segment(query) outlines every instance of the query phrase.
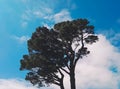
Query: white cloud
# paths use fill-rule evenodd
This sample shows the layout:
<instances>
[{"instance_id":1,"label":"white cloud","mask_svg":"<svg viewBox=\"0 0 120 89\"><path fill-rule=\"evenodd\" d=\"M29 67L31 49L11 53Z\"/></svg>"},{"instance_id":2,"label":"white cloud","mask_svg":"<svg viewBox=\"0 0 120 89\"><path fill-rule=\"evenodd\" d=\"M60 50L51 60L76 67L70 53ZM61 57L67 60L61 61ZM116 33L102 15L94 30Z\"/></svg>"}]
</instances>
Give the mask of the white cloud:
<instances>
[{"instance_id":1,"label":"white cloud","mask_svg":"<svg viewBox=\"0 0 120 89\"><path fill-rule=\"evenodd\" d=\"M53 10L50 8L43 8L43 10L49 14L53 13Z\"/></svg>"},{"instance_id":2,"label":"white cloud","mask_svg":"<svg viewBox=\"0 0 120 89\"><path fill-rule=\"evenodd\" d=\"M99 36L99 40L98 42L93 44L94 45L87 45L89 50L90 50L90 54L82 59L80 59L77 65L76 70L76 84L77 89L119 89L120 79L120 62L119 57L120 59L120 53L117 48L112 45L111 44L106 38L106 37L102 35L97 35ZM22 81L14 80L5 80L0 79L0 87L3 87L0 89L37 89L30 86L29 88L27 84ZM65 82L64 80L65 85L65 89L70 89L69 84L69 76L68 76L66 77L65 78ZM58 87L52 85L51 87L43 88L40 89L58 89ZM8 87L10 88L7 88Z\"/></svg>"},{"instance_id":3,"label":"white cloud","mask_svg":"<svg viewBox=\"0 0 120 89\"><path fill-rule=\"evenodd\" d=\"M0 79L0 89L39 89L35 87L34 87L29 83L23 80L15 79Z\"/></svg>"},{"instance_id":4,"label":"white cloud","mask_svg":"<svg viewBox=\"0 0 120 89\"><path fill-rule=\"evenodd\" d=\"M46 1L42 1L36 0L38 1L34 2L30 0L23 0L24 4L25 2L26 8L23 14L22 15L22 19L25 20L30 21L28 20L37 19L35 18L39 19L42 18L47 15L50 14L54 13L53 12L53 10L50 6L49 8L49 5L47 5Z\"/></svg>"},{"instance_id":5,"label":"white cloud","mask_svg":"<svg viewBox=\"0 0 120 89\"><path fill-rule=\"evenodd\" d=\"M72 20L72 18L69 11L66 9L62 9L60 12L56 13L53 12L52 9L48 8L43 8L45 9L42 8L38 10L37 9L35 10L30 10L28 9L22 16L23 21L27 22L28 21L32 20L33 19L43 19L45 22L45 20L50 22L53 23L53 22L56 23L69 20Z\"/></svg>"},{"instance_id":6,"label":"white cloud","mask_svg":"<svg viewBox=\"0 0 120 89\"><path fill-rule=\"evenodd\" d=\"M26 8L25 9L21 16L21 23L22 21L21 25L23 28L25 24L25 26L30 25L27 23L37 19L38 20L42 20L43 21L45 16L47 16L53 14L53 8L49 5L46 3L49 1L40 1L38 0L34 2L31 0L23 0L23 4L24 3Z\"/></svg>"},{"instance_id":7,"label":"white cloud","mask_svg":"<svg viewBox=\"0 0 120 89\"><path fill-rule=\"evenodd\" d=\"M40 88L36 88L38 87L32 85L31 83L26 81L22 79L0 79L0 89L38 89ZM41 87L40 89L55 89L52 87Z\"/></svg>"},{"instance_id":8,"label":"white cloud","mask_svg":"<svg viewBox=\"0 0 120 89\"><path fill-rule=\"evenodd\" d=\"M62 9L60 12L53 14L45 16L44 15L44 19L48 20L52 22L56 23L64 21L68 21L69 19L69 21L73 19L72 18L69 11L66 9Z\"/></svg>"},{"instance_id":9,"label":"white cloud","mask_svg":"<svg viewBox=\"0 0 120 89\"><path fill-rule=\"evenodd\" d=\"M120 67L119 63L120 63L119 57L120 59L120 54L117 48L110 44L110 42L102 35L97 35L99 36L99 40L98 42L93 44L94 45L87 45L89 50L90 50L90 54L82 59L80 59L77 65L76 70L76 77L77 89L119 89L120 77ZM66 89L70 89L69 84L69 76L67 76L64 81ZM56 89L58 88L53 88Z\"/></svg>"},{"instance_id":10,"label":"white cloud","mask_svg":"<svg viewBox=\"0 0 120 89\"><path fill-rule=\"evenodd\" d=\"M56 14L55 14L53 18L54 18L55 23L62 22L63 21L72 20L72 16L71 18L70 13L68 10L64 9L63 10Z\"/></svg>"},{"instance_id":11,"label":"white cloud","mask_svg":"<svg viewBox=\"0 0 120 89\"><path fill-rule=\"evenodd\" d=\"M72 20L72 18L69 11L67 9L63 9L59 12L54 14L48 15L47 15L43 17L45 22L42 23L43 25L49 28L52 28L55 23L58 23L63 21L67 21L70 20L68 21Z\"/></svg>"},{"instance_id":12,"label":"white cloud","mask_svg":"<svg viewBox=\"0 0 120 89\"><path fill-rule=\"evenodd\" d=\"M30 0L23 0L23 4L24 2L26 6L26 8L24 12L21 16L22 20L21 19L22 23L21 26L24 27L30 24L27 23L34 20L36 20L36 19L41 21L40 24L41 26L41 22L49 25L64 21L69 20L73 19L72 18L69 11L67 10L69 9L64 9L66 8L60 10L60 11L55 10L58 4L62 3L64 1L53 1L57 4L53 4L48 0L44 1L40 1L38 0L35 2L34 2ZM76 7L74 3L72 6L72 8L75 8ZM67 3L70 3L70 1L67 1Z\"/></svg>"},{"instance_id":13,"label":"white cloud","mask_svg":"<svg viewBox=\"0 0 120 89\"><path fill-rule=\"evenodd\" d=\"M79 77L75 79L77 79L77 87L83 89L90 89L88 88L95 89L119 89L118 87L119 81L117 80L120 80L120 64L119 66L120 60L118 58L120 57L120 53L116 50L118 49L116 48L110 44L110 43L103 35L99 35L99 41L96 43L92 45L91 45L88 47L91 52L88 56L89 57L86 57L80 61L79 61L76 71L76 77ZM109 69L114 66L116 66L116 67L118 71L117 73L116 73Z\"/></svg>"},{"instance_id":14,"label":"white cloud","mask_svg":"<svg viewBox=\"0 0 120 89\"><path fill-rule=\"evenodd\" d=\"M33 12L33 14L35 17L39 17L40 18L44 16L44 13L40 12L42 11L37 10Z\"/></svg>"},{"instance_id":15,"label":"white cloud","mask_svg":"<svg viewBox=\"0 0 120 89\"><path fill-rule=\"evenodd\" d=\"M51 12L53 12L51 8L43 7L42 8L33 10L31 14L32 14L36 17L39 18L43 18L43 17L48 15L51 14L53 13Z\"/></svg>"},{"instance_id":16,"label":"white cloud","mask_svg":"<svg viewBox=\"0 0 120 89\"><path fill-rule=\"evenodd\" d=\"M23 43L30 39L30 37L28 36L22 36L20 37L16 36L12 36L12 38L16 40L20 43Z\"/></svg>"},{"instance_id":17,"label":"white cloud","mask_svg":"<svg viewBox=\"0 0 120 89\"><path fill-rule=\"evenodd\" d=\"M98 32L104 34L109 41L114 45L116 45L120 47L119 45L120 39L120 32L117 31L117 29L115 30L112 28L111 28L107 30L105 29L101 30L103 29L99 29L100 31Z\"/></svg>"}]
</instances>

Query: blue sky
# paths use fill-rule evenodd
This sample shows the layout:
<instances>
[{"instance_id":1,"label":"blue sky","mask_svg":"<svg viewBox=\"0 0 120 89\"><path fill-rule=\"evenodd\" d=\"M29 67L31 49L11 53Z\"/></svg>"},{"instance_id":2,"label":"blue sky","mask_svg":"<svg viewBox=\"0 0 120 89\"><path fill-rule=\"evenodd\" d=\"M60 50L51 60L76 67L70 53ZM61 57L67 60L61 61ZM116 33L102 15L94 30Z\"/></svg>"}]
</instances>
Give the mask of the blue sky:
<instances>
[{"instance_id":1,"label":"blue sky","mask_svg":"<svg viewBox=\"0 0 120 89\"><path fill-rule=\"evenodd\" d=\"M31 37L32 31L33 33L38 26L43 26L52 27L55 23L63 21L75 19L80 18L87 18L90 22L92 24L95 26L95 33L100 34L104 35L99 37L106 39L111 46L109 47L114 47L117 51L118 52L114 55L120 55L119 51L120 45L120 0L70 0L0 0L0 79L13 79L17 78L24 79L26 72L20 71L19 70L20 64L19 62L22 57L23 54L27 54L27 46L26 41ZM94 89L92 88L85 88L88 89ZM110 88L108 89L112 89L114 88ZM108 50L110 49L105 49Z\"/></svg>"}]
</instances>

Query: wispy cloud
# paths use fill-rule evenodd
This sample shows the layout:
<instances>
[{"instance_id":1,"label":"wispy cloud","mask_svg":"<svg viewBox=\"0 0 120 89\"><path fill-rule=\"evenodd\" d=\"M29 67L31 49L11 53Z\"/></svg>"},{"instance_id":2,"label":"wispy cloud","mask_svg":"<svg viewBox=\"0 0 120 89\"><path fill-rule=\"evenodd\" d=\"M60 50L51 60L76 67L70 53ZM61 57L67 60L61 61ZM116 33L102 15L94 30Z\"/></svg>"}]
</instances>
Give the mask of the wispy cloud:
<instances>
[{"instance_id":1,"label":"wispy cloud","mask_svg":"<svg viewBox=\"0 0 120 89\"><path fill-rule=\"evenodd\" d=\"M34 20L36 20L36 19L41 21L40 24L41 25L43 23L48 24L50 26L52 24L54 24L62 21L71 20L72 18L70 12L67 8L63 8L59 10L55 10L57 7L57 5L52 5L50 1L48 0L44 1L40 1L38 5L38 1L32 3L37 3L35 4L29 4L31 5L27 4L31 2L31 3L33 2L29 0L27 1L25 0L24 2L27 6L25 11L24 12L21 16L22 20L22 24L20 25L23 27L27 27L25 26L30 25L28 23ZM74 9L75 5L75 3L73 6ZM55 2L58 3L58 1ZM67 2L70 3L70 1ZM32 9L31 7L32 5Z\"/></svg>"},{"instance_id":2,"label":"wispy cloud","mask_svg":"<svg viewBox=\"0 0 120 89\"><path fill-rule=\"evenodd\" d=\"M39 89L34 87L31 85L31 84L23 80L15 79L0 79L0 88L3 89Z\"/></svg>"},{"instance_id":3,"label":"wispy cloud","mask_svg":"<svg viewBox=\"0 0 120 89\"><path fill-rule=\"evenodd\" d=\"M62 22L63 21L72 20L72 18L69 11L67 9L63 9L59 12L48 16L45 16L44 19L51 21L53 21L55 23Z\"/></svg>"},{"instance_id":4,"label":"wispy cloud","mask_svg":"<svg viewBox=\"0 0 120 89\"><path fill-rule=\"evenodd\" d=\"M16 36L12 36L12 38L16 40L20 43L28 42L26 41L30 39L30 37L28 36L22 36L20 37Z\"/></svg>"},{"instance_id":5,"label":"wispy cloud","mask_svg":"<svg viewBox=\"0 0 120 89\"><path fill-rule=\"evenodd\" d=\"M63 21L72 20L72 16L71 18L70 13L68 10L64 9L63 10L56 14L54 16L55 23L62 22Z\"/></svg>"},{"instance_id":6,"label":"wispy cloud","mask_svg":"<svg viewBox=\"0 0 120 89\"><path fill-rule=\"evenodd\" d=\"M119 44L120 40L120 33L116 33L115 35L114 33L114 36L110 38L110 41L116 45L117 44Z\"/></svg>"},{"instance_id":7,"label":"wispy cloud","mask_svg":"<svg viewBox=\"0 0 120 89\"><path fill-rule=\"evenodd\" d=\"M30 14L32 14L37 18L42 18L47 15L52 14L52 12L53 12L51 8L44 7L42 8L41 8L37 10L37 9L32 11L32 13Z\"/></svg>"},{"instance_id":8,"label":"wispy cloud","mask_svg":"<svg viewBox=\"0 0 120 89\"><path fill-rule=\"evenodd\" d=\"M120 48L119 44L120 40L120 33L116 32L116 30L112 28L111 28L107 30L106 29L102 31L100 29L101 32L100 33L104 34L109 41L114 45L118 45Z\"/></svg>"},{"instance_id":9,"label":"wispy cloud","mask_svg":"<svg viewBox=\"0 0 120 89\"><path fill-rule=\"evenodd\" d=\"M49 7L51 6L47 4L46 1L40 1L38 0L34 2L30 0L23 0L23 4L24 2L26 6L26 8L23 14L22 15L22 19L24 20L28 20L38 18L36 19L41 18L42 18L47 15L52 13L53 12L53 8L51 7Z\"/></svg>"}]
</instances>

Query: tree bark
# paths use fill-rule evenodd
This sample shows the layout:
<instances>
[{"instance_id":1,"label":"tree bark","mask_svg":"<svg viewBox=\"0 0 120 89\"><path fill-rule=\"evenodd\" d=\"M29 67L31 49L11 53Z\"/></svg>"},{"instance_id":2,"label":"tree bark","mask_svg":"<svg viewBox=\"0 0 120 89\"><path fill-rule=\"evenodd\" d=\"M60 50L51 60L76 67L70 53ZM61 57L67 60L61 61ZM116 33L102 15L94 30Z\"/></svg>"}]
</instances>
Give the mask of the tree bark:
<instances>
[{"instance_id":1,"label":"tree bark","mask_svg":"<svg viewBox=\"0 0 120 89\"><path fill-rule=\"evenodd\" d=\"M73 72L75 72L73 67L70 71L70 81L71 89L76 89L75 77L75 73Z\"/></svg>"},{"instance_id":2,"label":"tree bark","mask_svg":"<svg viewBox=\"0 0 120 89\"><path fill-rule=\"evenodd\" d=\"M63 83L63 81L60 85L60 89L65 89Z\"/></svg>"},{"instance_id":3,"label":"tree bark","mask_svg":"<svg viewBox=\"0 0 120 89\"><path fill-rule=\"evenodd\" d=\"M58 70L61 75L61 77L59 81L60 83L60 89L65 89L64 86L63 82L64 76L64 75L59 68Z\"/></svg>"}]
</instances>

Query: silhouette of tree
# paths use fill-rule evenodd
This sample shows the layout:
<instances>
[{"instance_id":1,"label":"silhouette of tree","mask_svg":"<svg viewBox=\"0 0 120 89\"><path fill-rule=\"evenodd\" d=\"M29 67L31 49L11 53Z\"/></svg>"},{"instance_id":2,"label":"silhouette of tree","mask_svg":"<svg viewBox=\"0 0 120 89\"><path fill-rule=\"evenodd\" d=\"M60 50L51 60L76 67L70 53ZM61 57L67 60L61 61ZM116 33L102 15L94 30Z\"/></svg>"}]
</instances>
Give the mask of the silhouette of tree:
<instances>
[{"instance_id":1,"label":"silhouette of tree","mask_svg":"<svg viewBox=\"0 0 120 89\"><path fill-rule=\"evenodd\" d=\"M67 21L55 24L53 29L49 29L45 27L38 27L34 33L33 32L32 36L30 40L28 40L28 47L29 53L28 55L24 55L20 62L21 63L21 67L20 70L29 70L28 74L26 76L26 80L29 80L33 85L37 85L36 84L40 87L46 85L55 84L59 86L60 86L61 89L64 89L63 78L64 80L65 73L69 75L70 77L70 84L71 89L76 89L75 76L75 68L79 59L83 58L83 56L85 56L91 52L85 47L85 44L91 44L97 41L98 39L98 37L94 35L94 26L90 25L89 26L89 21L86 19L76 19L78 20L68 21Z\"/></svg>"}]
</instances>

